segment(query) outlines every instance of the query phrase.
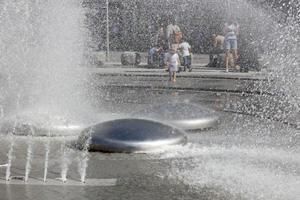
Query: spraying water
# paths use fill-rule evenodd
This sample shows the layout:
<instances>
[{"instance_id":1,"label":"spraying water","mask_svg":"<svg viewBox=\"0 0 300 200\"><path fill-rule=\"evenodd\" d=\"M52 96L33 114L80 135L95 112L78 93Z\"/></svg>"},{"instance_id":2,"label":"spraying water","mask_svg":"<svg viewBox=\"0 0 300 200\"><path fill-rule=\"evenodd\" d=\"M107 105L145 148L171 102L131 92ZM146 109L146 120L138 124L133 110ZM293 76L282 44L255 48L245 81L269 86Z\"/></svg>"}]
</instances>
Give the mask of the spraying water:
<instances>
[{"instance_id":1,"label":"spraying water","mask_svg":"<svg viewBox=\"0 0 300 200\"><path fill-rule=\"evenodd\" d=\"M264 61L261 73L265 75L267 81L258 82L253 89L267 94L246 97L238 103L234 110L260 117L254 120L246 117L236 116L231 119L233 123L225 120L224 125L216 131L203 132L198 135L190 135L190 141L197 144L191 144L172 152L164 152L159 157L163 159L173 159L171 163L172 169L168 175L186 184L199 191L206 190L215 192L217 197L227 192L231 195L229 199L279 199L298 199L300 195L299 190L299 151L299 132L292 127L279 125L268 119L273 119L290 124L299 123L300 103L300 92L299 44L300 38L299 15L300 9L299 1L290 0L285 3L277 1L257 1L255 5L254 1L236 0L232 1L187 1L181 4L177 1L170 1L180 4L181 8L174 12L181 13L185 10L201 13L207 20L203 20L205 24L209 26L211 21L217 20L218 16L223 15L224 19L232 15L236 16L240 27L239 48L247 49L249 53L256 49ZM269 3L267 9L258 3L261 2ZM277 8L273 10L272 5L280 4ZM186 17L182 19L188 21Z\"/></svg>"},{"instance_id":2,"label":"spraying water","mask_svg":"<svg viewBox=\"0 0 300 200\"><path fill-rule=\"evenodd\" d=\"M70 162L70 158L68 156L68 152L67 152L68 150L66 146L66 141L64 136L62 143L61 144L61 180L65 183L67 180L67 175L69 167Z\"/></svg>"},{"instance_id":3,"label":"spraying water","mask_svg":"<svg viewBox=\"0 0 300 200\"><path fill-rule=\"evenodd\" d=\"M1 120L4 116L4 110L2 105L0 105L0 118Z\"/></svg>"},{"instance_id":4,"label":"spraying water","mask_svg":"<svg viewBox=\"0 0 300 200\"><path fill-rule=\"evenodd\" d=\"M80 179L82 183L85 183L86 175L86 171L88 166L89 154L89 146L91 141L92 127L89 131L88 135L88 139L86 140L82 150L79 155L78 162L78 171L80 175Z\"/></svg>"},{"instance_id":5,"label":"spraying water","mask_svg":"<svg viewBox=\"0 0 300 200\"><path fill-rule=\"evenodd\" d=\"M4 118L8 115L13 116L28 110L32 113L40 113L67 118L70 116L81 116L81 113L87 111L87 101L83 94L84 90L83 84L86 79L85 69L80 66L85 65L84 57L85 41L84 13L80 1L66 0L68 1L52 0L41 1L35 0L21 0L19 1L1 1L0 6L0 48L1 52L0 59L0 78L1 83L0 94L0 117ZM28 136L26 141L28 146L27 151L25 171L25 180L27 183L31 168L31 163L33 155L33 140L35 119L29 116L29 120L33 125L16 117L12 132L15 133L17 124L25 123L30 126L31 132ZM15 141L16 140L12 139L9 147L6 180L10 179L10 169ZM65 139L62 143L63 164L62 177L64 181L66 181L68 165L66 161L67 157L65 147ZM50 151L50 141L45 141L45 147L44 182L47 178L49 153Z\"/></svg>"},{"instance_id":6,"label":"spraying water","mask_svg":"<svg viewBox=\"0 0 300 200\"><path fill-rule=\"evenodd\" d=\"M33 137L35 134L34 128L30 127L31 131L31 135L28 135L27 138L27 146L28 144L27 151L26 163L25 172L25 182L28 182L29 175L31 170L31 164L33 152L32 153L33 143Z\"/></svg>"},{"instance_id":7,"label":"spraying water","mask_svg":"<svg viewBox=\"0 0 300 200\"><path fill-rule=\"evenodd\" d=\"M83 104L86 100L83 94L82 84L85 80L85 74L81 65L84 65L84 43L85 37L83 21L83 12L81 6L80 1L61 1L57 0L51 1L22 0L20 1L2 1L0 11L0 25L1 29L0 34L0 44L1 48L0 63L1 76L5 84L0 95L0 99L5 103L5 113L18 113L25 109L40 111L43 110L50 110L54 113L63 113L67 116L69 112L81 112L78 110L85 110ZM18 110L12 100L16 99L19 95L21 100Z\"/></svg>"},{"instance_id":8,"label":"spraying water","mask_svg":"<svg viewBox=\"0 0 300 200\"><path fill-rule=\"evenodd\" d=\"M300 161L299 140L297 140L297 131L291 127L285 126L279 123L275 125L272 121L266 122L262 122L258 119L246 118L242 116L235 116L225 121L232 127L221 126L222 130L215 131L213 130L207 131L190 136L190 143L183 147L179 147L157 154L160 159L169 159L171 168L169 173L163 175L172 179L179 180L188 185L192 188L199 191L210 191L217 196L230 196L230 199L254 199L263 200L272 199L277 200L288 199L292 200L298 198L300 194L298 189L300 185L299 169ZM234 123L229 122L234 119ZM247 132L250 128L251 133Z\"/></svg>"},{"instance_id":9,"label":"spraying water","mask_svg":"<svg viewBox=\"0 0 300 200\"><path fill-rule=\"evenodd\" d=\"M21 0L19 1L2 1L0 16L0 46L1 50L0 61L0 68L7 81L7 87L1 89L1 103L6 102L3 113L19 111L27 107L49 107L58 112L69 110L82 106L81 84L80 80L85 78L79 67L82 63L83 40L81 27L82 19L82 12L79 5L74 1L47 0L42 2L34 0ZM299 147L297 141L300 135L284 128L287 132L281 133L270 123L264 128L259 125L265 120L247 121L246 117L239 121L234 118L235 126L231 127L222 127L215 136L203 134L197 141L199 145L183 147L171 155L165 154L160 158L174 158L171 172L173 176L180 179L183 183L197 188L210 186L218 188L223 188L233 194L239 199L240 195L248 199L296 199L299 195ZM265 65L269 81L266 85L258 84L256 89L274 94L265 101L264 96L254 99L248 98L245 104L241 101L247 112L258 112L246 106L253 106L254 101L258 101L261 108L260 113L262 118L275 115L278 119L287 120L299 112L299 62L298 58L299 26L295 21L292 8L288 12L288 18L286 22L281 22L276 19L282 16L272 10L268 12L263 8L254 6L251 2L245 0L223 1L201 1L189 0L181 3L174 15L188 11L188 15L192 13L201 13L205 23L210 22L218 15L226 16L234 13L239 20L242 36L247 42L262 50L268 64ZM64 138L61 145L61 178L63 182L67 181L69 158ZM78 167L81 181L85 182L86 171L88 164L87 148L81 154L81 162ZM15 140L12 139L9 146L6 180L10 180L10 170ZM31 149L30 144L31 140L28 136L28 142L26 172L27 180L30 172ZM44 182L47 178L48 160L50 144L46 143ZM290 0L289 5L293 4L299 14L299 3ZM155 6L160 7L163 2L167 4L174 1L162 1ZM182 18L183 22L188 23L193 16L189 18ZM214 12L209 17L204 8ZM9 105L12 100L18 99L17 104ZM153 6L149 0L148 5Z\"/></svg>"},{"instance_id":10,"label":"spraying water","mask_svg":"<svg viewBox=\"0 0 300 200\"><path fill-rule=\"evenodd\" d=\"M28 182L29 175L31 170L32 152L33 139L32 136L26 136L28 137L27 141L28 139L27 146L28 144L27 151L26 161L25 172L25 182Z\"/></svg>"},{"instance_id":11,"label":"spraying water","mask_svg":"<svg viewBox=\"0 0 300 200\"><path fill-rule=\"evenodd\" d=\"M47 178L48 168L48 164L50 149L51 135L51 131L49 128L48 137L48 138L45 143L45 151L46 149L45 156L44 172L44 174L43 181L46 182Z\"/></svg>"},{"instance_id":12,"label":"spraying water","mask_svg":"<svg viewBox=\"0 0 300 200\"><path fill-rule=\"evenodd\" d=\"M10 180L11 174L11 168L12 162L13 152L15 141L16 138L13 136L11 136L10 141L10 145L9 150L7 154L8 161L6 169L6 175L5 180L8 181Z\"/></svg>"},{"instance_id":13,"label":"spraying water","mask_svg":"<svg viewBox=\"0 0 300 200\"><path fill-rule=\"evenodd\" d=\"M47 178L48 168L48 164L50 149L50 139L46 141L45 144L45 151L46 149L45 155L45 159L44 170L44 174L43 181L46 182Z\"/></svg>"},{"instance_id":14,"label":"spraying water","mask_svg":"<svg viewBox=\"0 0 300 200\"><path fill-rule=\"evenodd\" d=\"M10 145L9 150L7 154L8 161L6 169L6 176L5 180L8 181L10 180L11 174L11 169L13 154L14 147L16 139L15 135L14 134L16 128L17 122L15 121L13 128L13 130L11 134L9 136L10 141ZM17 100L17 106L18 104L19 100L18 102Z\"/></svg>"}]
</instances>

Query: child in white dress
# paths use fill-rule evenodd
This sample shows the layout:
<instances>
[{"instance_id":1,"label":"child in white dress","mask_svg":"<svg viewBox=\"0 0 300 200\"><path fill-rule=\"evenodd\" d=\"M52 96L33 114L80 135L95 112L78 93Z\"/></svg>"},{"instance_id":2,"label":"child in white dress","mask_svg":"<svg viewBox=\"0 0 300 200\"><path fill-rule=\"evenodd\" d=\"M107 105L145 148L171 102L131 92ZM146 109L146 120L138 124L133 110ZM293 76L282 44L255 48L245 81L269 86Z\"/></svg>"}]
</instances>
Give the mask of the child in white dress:
<instances>
[{"instance_id":1,"label":"child in white dress","mask_svg":"<svg viewBox=\"0 0 300 200\"><path fill-rule=\"evenodd\" d=\"M179 65L180 67L180 62L179 55L177 53L177 49L175 46L171 48L169 52L167 61L167 65L169 69L170 81L176 82L176 73L178 70Z\"/></svg>"}]
</instances>

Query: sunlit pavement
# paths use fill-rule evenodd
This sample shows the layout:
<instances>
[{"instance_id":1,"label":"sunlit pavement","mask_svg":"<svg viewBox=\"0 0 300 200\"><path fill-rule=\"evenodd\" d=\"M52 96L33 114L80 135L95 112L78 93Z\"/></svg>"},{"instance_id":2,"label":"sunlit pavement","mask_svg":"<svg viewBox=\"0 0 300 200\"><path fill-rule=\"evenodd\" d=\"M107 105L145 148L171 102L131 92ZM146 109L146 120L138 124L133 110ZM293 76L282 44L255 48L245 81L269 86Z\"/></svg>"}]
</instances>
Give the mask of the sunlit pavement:
<instances>
[{"instance_id":1,"label":"sunlit pavement","mask_svg":"<svg viewBox=\"0 0 300 200\"><path fill-rule=\"evenodd\" d=\"M257 83L266 81L266 77L263 72L250 71L246 73L238 72L233 72L225 73L225 69L218 69L203 67L194 67L192 72L183 72L177 73L177 81L174 83L169 81L169 73L164 69L147 68L143 66L127 66L107 65L106 67L102 67L96 68L97 67L88 68L88 71L97 78L98 84L105 83L106 86L137 87L164 89L168 88L188 90L209 91L216 91L247 92L259 92L253 87Z\"/></svg>"},{"instance_id":2,"label":"sunlit pavement","mask_svg":"<svg viewBox=\"0 0 300 200\"><path fill-rule=\"evenodd\" d=\"M123 52L115 52L117 51L110 52L108 62L106 59L106 54L102 51L94 52L93 57L94 61L93 65L89 67L90 71L109 74L111 73L118 74L124 74L158 76L168 76L168 73L166 72L166 68L160 69L153 67L147 65L147 60L148 54L144 52L139 52L141 56L141 62L138 66L130 65L121 65L121 56ZM209 55L205 54L192 54L192 72L182 72L177 74L178 77L215 77L234 78L261 79L265 79L265 68L261 71L256 71L251 69L247 72L237 72L232 68L230 68L229 73L225 73L225 66L222 68L205 67L209 62Z\"/></svg>"}]
</instances>

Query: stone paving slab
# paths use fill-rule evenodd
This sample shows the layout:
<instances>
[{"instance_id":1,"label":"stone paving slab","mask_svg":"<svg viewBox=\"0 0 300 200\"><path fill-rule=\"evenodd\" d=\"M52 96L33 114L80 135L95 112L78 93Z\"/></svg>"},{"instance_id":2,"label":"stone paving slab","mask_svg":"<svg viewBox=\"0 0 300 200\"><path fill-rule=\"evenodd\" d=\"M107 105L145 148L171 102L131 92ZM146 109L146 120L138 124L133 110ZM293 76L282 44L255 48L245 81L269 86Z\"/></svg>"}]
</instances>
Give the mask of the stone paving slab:
<instances>
[{"instance_id":1,"label":"stone paving slab","mask_svg":"<svg viewBox=\"0 0 300 200\"><path fill-rule=\"evenodd\" d=\"M93 79L99 87L125 87L130 88L134 87L138 88L167 89L202 91L227 92L240 93L244 92L247 93L263 93L257 90L255 86L262 81L266 80L263 74L256 72L241 73L233 72L226 73L221 70L216 70L204 68L198 68L191 72L182 72L178 74L176 83L170 82L168 72L164 69L128 68L121 67L123 68L90 68L89 71L95 78ZM266 93L269 90L265 90L262 92Z\"/></svg>"},{"instance_id":2,"label":"stone paving slab","mask_svg":"<svg viewBox=\"0 0 300 200\"><path fill-rule=\"evenodd\" d=\"M240 72L235 72L231 71L227 73L226 74L224 69L214 68L200 67L196 67L198 68L193 68L193 72L185 72L177 73L177 77L182 77L207 78L211 78L216 77L214 78L235 79L256 79L263 80L266 78L266 74L262 72L252 71L246 72L248 73ZM144 76L164 76L168 77L169 76L168 72L164 69L147 68L139 66L138 67L122 66L113 66L115 67L97 68L88 68L89 73L94 73L110 75Z\"/></svg>"},{"instance_id":3,"label":"stone paving slab","mask_svg":"<svg viewBox=\"0 0 300 200\"><path fill-rule=\"evenodd\" d=\"M110 51L109 54L109 59L110 60L106 61L106 52L104 51L96 51L92 53L91 54L91 55L96 63L104 63L104 65L115 64L120 64L121 62L121 56L124 51ZM205 63L202 65L206 65L209 61L209 55L207 54L192 54L192 64L201 63ZM138 52L141 56L141 65L147 63L148 56L148 52Z\"/></svg>"},{"instance_id":4,"label":"stone paving slab","mask_svg":"<svg viewBox=\"0 0 300 200\"><path fill-rule=\"evenodd\" d=\"M63 180L55 179L47 179L47 181L46 182L42 181L44 180L31 178L26 182L23 179L22 181L22 177L18 177L15 179L13 179L9 181L7 181L3 178L0 178L0 184L11 185L32 185L51 186L82 186L80 187L89 186L115 186L117 182L117 179L86 179L84 183L74 180L68 180L65 182L61 181Z\"/></svg>"}]
</instances>

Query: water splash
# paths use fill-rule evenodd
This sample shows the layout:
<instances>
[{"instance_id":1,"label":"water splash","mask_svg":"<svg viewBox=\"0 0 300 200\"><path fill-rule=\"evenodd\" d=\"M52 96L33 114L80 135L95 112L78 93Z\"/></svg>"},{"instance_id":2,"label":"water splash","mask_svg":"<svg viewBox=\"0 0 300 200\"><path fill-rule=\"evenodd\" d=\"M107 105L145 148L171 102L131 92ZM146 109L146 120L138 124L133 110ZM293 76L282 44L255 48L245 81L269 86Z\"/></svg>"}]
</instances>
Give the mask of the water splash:
<instances>
[{"instance_id":1,"label":"water splash","mask_svg":"<svg viewBox=\"0 0 300 200\"><path fill-rule=\"evenodd\" d=\"M27 0L13 1L5 0L0 3L0 39L0 48L1 52L0 59L0 67L1 75L4 79L5 87L1 88L0 99L4 101L8 113L18 112L28 109L42 107L49 107L55 113L68 112L83 112L85 105L84 87L82 83L86 80L85 68L80 67L85 64L84 53L85 40L84 13L80 1L75 1L69 0L63 1L57 0L47 1ZM22 100L18 109L13 103L19 93Z\"/></svg>"},{"instance_id":2,"label":"water splash","mask_svg":"<svg viewBox=\"0 0 300 200\"><path fill-rule=\"evenodd\" d=\"M45 146L45 157L44 170L44 174L43 181L46 182L47 178L48 169L49 155L50 151L51 135L51 131L49 128L48 137L48 138L44 144Z\"/></svg>"},{"instance_id":3,"label":"water splash","mask_svg":"<svg viewBox=\"0 0 300 200\"><path fill-rule=\"evenodd\" d=\"M0 105L0 121L4 116L4 110L2 105Z\"/></svg>"},{"instance_id":4,"label":"water splash","mask_svg":"<svg viewBox=\"0 0 300 200\"><path fill-rule=\"evenodd\" d=\"M7 154L8 161L7 164L6 171L6 175L5 180L8 181L10 180L11 174L11 169L13 154L14 147L16 139L15 136L11 135L10 138L10 145L9 150Z\"/></svg>"},{"instance_id":5,"label":"water splash","mask_svg":"<svg viewBox=\"0 0 300 200\"><path fill-rule=\"evenodd\" d=\"M28 182L29 175L31 170L31 166L33 151L32 153L33 143L33 137L35 134L34 128L31 126L30 125L31 133L31 134L27 136L27 146L28 144L27 151L26 163L25 170L25 179L24 177L25 182Z\"/></svg>"},{"instance_id":6,"label":"water splash","mask_svg":"<svg viewBox=\"0 0 300 200\"><path fill-rule=\"evenodd\" d=\"M276 200L287 199L296 199L300 194L297 189L299 186L299 175L296 166L300 165L299 158L299 152L280 150L271 148L261 147L254 148L253 146L248 147L239 145L228 147L216 145L210 146L205 146L193 144L189 144L184 147L178 147L178 149L163 153L158 156L161 159L169 159L171 168L166 176L170 178L185 184L198 191L208 190L214 193L218 196L226 195L226 193L234 199L272 199Z\"/></svg>"},{"instance_id":7,"label":"water splash","mask_svg":"<svg viewBox=\"0 0 300 200\"><path fill-rule=\"evenodd\" d=\"M60 116L62 112L64 116L79 116L87 110L86 98L83 94L85 90L83 84L86 79L85 61L84 55L86 32L84 21L85 15L80 1L67 0L63 1L57 0L46 1L32 0L28 0L12 1L6 0L0 2L0 48L1 52L0 59L1 83L0 92L0 119L4 116L2 105L5 105L5 114L13 116L28 110L35 113L41 110L51 110L51 114ZM30 175L33 155L33 139L34 131L32 127L32 134L27 137L27 150L25 172L25 181L27 181ZM45 147L45 154L44 173L43 180L47 181L48 166L50 150L51 140L47 140L44 145ZM65 142L62 143L62 150L64 159L62 159L62 179L66 181L68 168L67 153L65 147ZM11 161L15 143L11 141L11 146L8 153L9 161L7 169L7 181L10 176L10 171ZM16 134L16 123L13 130L11 134ZM35 120L30 123L35 126Z\"/></svg>"},{"instance_id":8,"label":"water splash","mask_svg":"<svg viewBox=\"0 0 300 200\"><path fill-rule=\"evenodd\" d=\"M14 134L16 131L17 121L14 122L14 123L12 132L9 135L10 145L9 150L7 154L8 161L7 164L6 171L6 175L5 180L8 181L10 180L11 176L11 168L13 156L13 152L16 139L16 136ZM17 106L19 103L19 97L17 100Z\"/></svg>"},{"instance_id":9,"label":"water splash","mask_svg":"<svg viewBox=\"0 0 300 200\"><path fill-rule=\"evenodd\" d=\"M287 3L274 1L265 6L260 5L256 6L252 3L247 1L239 0L234 7L234 12L241 22L241 37L249 42L247 44L241 44L240 48L248 49L248 51L257 51L260 55L262 62L262 73L266 78L267 81L263 81L255 83L253 90L259 91L263 94L248 98L244 101L238 102L238 109L242 112L252 114L264 118L268 118L291 124L296 124L299 122L300 104L300 86L299 82L300 72L299 67L300 63L298 58L299 53L300 29L299 19L300 5L299 1L293 0L289 0ZM247 28L242 28L244 25ZM244 23L248 21L250 23Z\"/></svg>"},{"instance_id":10,"label":"water splash","mask_svg":"<svg viewBox=\"0 0 300 200\"><path fill-rule=\"evenodd\" d=\"M89 156L89 147L91 140L91 135L93 131L91 127L87 135L88 139L85 142L82 150L79 155L78 162L78 171L80 175L80 179L82 183L85 183L86 175L86 171L88 166Z\"/></svg>"},{"instance_id":11,"label":"water splash","mask_svg":"<svg viewBox=\"0 0 300 200\"><path fill-rule=\"evenodd\" d=\"M48 168L48 164L50 149L50 140L47 140L45 143L45 151L46 149L45 156L44 170L44 174L43 181L46 182L47 178Z\"/></svg>"},{"instance_id":12,"label":"water splash","mask_svg":"<svg viewBox=\"0 0 300 200\"><path fill-rule=\"evenodd\" d=\"M66 144L66 140L64 136L63 139L63 140L61 144L61 180L64 182L68 181L67 180L67 175L69 167L70 162L71 162L68 155L68 150Z\"/></svg>"}]
</instances>

